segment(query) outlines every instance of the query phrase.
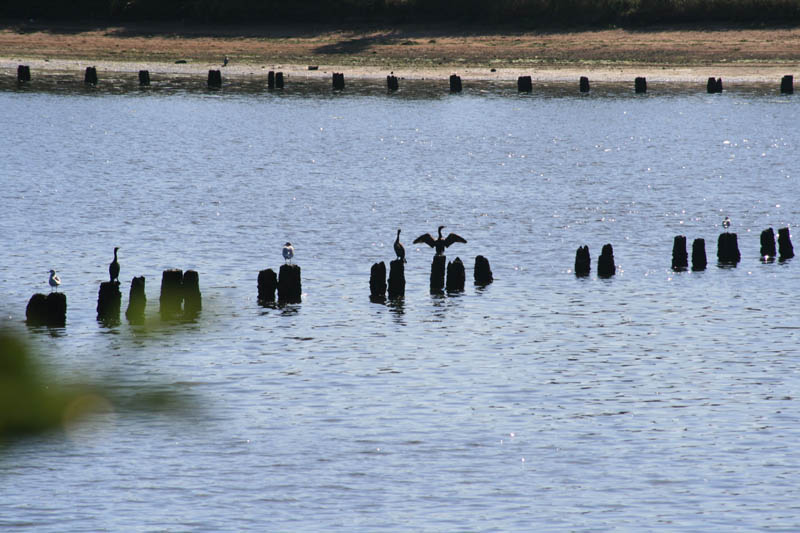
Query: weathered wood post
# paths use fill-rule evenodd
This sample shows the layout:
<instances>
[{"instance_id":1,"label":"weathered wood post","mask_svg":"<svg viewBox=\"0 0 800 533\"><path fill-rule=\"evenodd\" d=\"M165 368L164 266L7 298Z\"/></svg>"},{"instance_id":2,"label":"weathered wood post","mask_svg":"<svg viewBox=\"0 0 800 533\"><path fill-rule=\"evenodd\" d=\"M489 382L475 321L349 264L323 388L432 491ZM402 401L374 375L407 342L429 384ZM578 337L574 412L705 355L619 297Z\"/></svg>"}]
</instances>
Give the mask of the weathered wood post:
<instances>
[{"instance_id":1,"label":"weathered wood post","mask_svg":"<svg viewBox=\"0 0 800 533\"><path fill-rule=\"evenodd\" d=\"M431 264L430 281L430 289L431 293L436 293L440 292L444 289L445 285L446 256L442 255L435 255Z\"/></svg>"},{"instance_id":2,"label":"weathered wood post","mask_svg":"<svg viewBox=\"0 0 800 533\"><path fill-rule=\"evenodd\" d=\"M332 82L333 90L340 90L338 91L344 90L345 86L344 73L333 73Z\"/></svg>"},{"instance_id":3,"label":"weathered wood post","mask_svg":"<svg viewBox=\"0 0 800 533\"><path fill-rule=\"evenodd\" d=\"M121 305L121 292L119 289L120 284L119 281L107 281L100 284L97 307L97 319L101 321L109 321L114 322L119 321Z\"/></svg>"},{"instance_id":4,"label":"weathered wood post","mask_svg":"<svg viewBox=\"0 0 800 533\"><path fill-rule=\"evenodd\" d=\"M493 283L493 276L488 259L481 255L475 257L474 272L474 281L475 285L484 286Z\"/></svg>"},{"instance_id":5,"label":"weathered wood post","mask_svg":"<svg viewBox=\"0 0 800 533\"><path fill-rule=\"evenodd\" d=\"M387 287L386 278L386 267L384 262L372 264L369 283L370 287L370 299L374 302L380 301L381 302L385 300Z\"/></svg>"},{"instance_id":6,"label":"weathered wood post","mask_svg":"<svg viewBox=\"0 0 800 533\"><path fill-rule=\"evenodd\" d=\"M780 92L783 94L793 94L794 90L793 85L793 75L786 75L782 77L780 87Z\"/></svg>"},{"instance_id":7,"label":"weathered wood post","mask_svg":"<svg viewBox=\"0 0 800 533\"><path fill-rule=\"evenodd\" d=\"M688 254L686 248L687 241L686 236L680 235L674 237L674 240L672 254L672 269L675 271L685 271L688 267Z\"/></svg>"},{"instance_id":8,"label":"weathered wood post","mask_svg":"<svg viewBox=\"0 0 800 533\"><path fill-rule=\"evenodd\" d=\"M396 76L392 75L387 75L387 90L390 92L394 92L398 90L399 90L399 84L398 79Z\"/></svg>"},{"instance_id":9,"label":"weathered wood post","mask_svg":"<svg viewBox=\"0 0 800 533\"><path fill-rule=\"evenodd\" d=\"M220 70L209 70L208 75L207 84L208 88L222 88L222 78Z\"/></svg>"},{"instance_id":10,"label":"weathered wood post","mask_svg":"<svg viewBox=\"0 0 800 533\"><path fill-rule=\"evenodd\" d=\"M532 93L532 80L531 76L519 76L517 82L518 88L518 92Z\"/></svg>"},{"instance_id":11,"label":"weathered wood post","mask_svg":"<svg viewBox=\"0 0 800 533\"><path fill-rule=\"evenodd\" d=\"M283 73L279 71L279 72L276 73L275 78L275 88L278 89L284 89L284 77Z\"/></svg>"},{"instance_id":12,"label":"weathered wood post","mask_svg":"<svg viewBox=\"0 0 800 533\"><path fill-rule=\"evenodd\" d=\"M591 265L590 254L588 244L578 248L576 252L574 268L574 272L577 277L582 277L589 276L591 269Z\"/></svg>"},{"instance_id":13,"label":"weathered wood post","mask_svg":"<svg viewBox=\"0 0 800 533\"><path fill-rule=\"evenodd\" d=\"M635 80L635 93L646 93L647 91L647 85L646 78L644 77L636 77Z\"/></svg>"},{"instance_id":14,"label":"weathered wood post","mask_svg":"<svg viewBox=\"0 0 800 533\"><path fill-rule=\"evenodd\" d=\"M762 259L767 260L773 259L776 255L776 247L774 230L771 228L762 231L760 237L760 254Z\"/></svg>"},{"instance_id":15,"label":"weathered wood post","mask_svg":"<svg viewBox=\"0 0 800 533\"><path fill-rule=\"evenodd\" d=\"M85 70L84 83L91 85L97 85L98 81L97 71L95 67L87 67Z\"/></svg>"},{"instance_id":16,"label":"weathered wood post","mask_svg":"<svg viewBox=\"0 0 800 533\"><path fill-rule=\"evenodd\" d=\"M275 89L275 72L271 70L271 71L268 72L268 81L267 79L268 85L268 89L271 90Z\"/></svg>"},{"instance_id":17,"label":"weathered wood post","mask_svg":"<svg viewBox=\"0 0 800 533\"><path fill-rule=\"evenodd\" d=\"M160 312L162 319L169 319L177 317L182 313L183 295L183 271L179 269L169 269L162 272L162 278L160 296Z\"/></svg>"},{"instance_id":18,"label":"weathered wood post","mask_svg":"<svg viewBox=\"0 0 800 533\"><path fill-rule=\"evenodd\" d=\"M600 257L598 259L598 276L604 278L612 277L615 273L616 268L615 265L613 252L613 248L611 244L605 244L602 249Z\"/></svg>"},{"instance_id":19,"label":"weathered wood post","mask_svg":"<svg viewBox=\"0 0 800 533\"><path fill-rule=\"evenodd\" d=\"M701 238L698 238L693 241L692 250L692 271L702 271L706 269L707 265L707 259L705 247L705 240Z\"/></svg>"},{"instance_id":20,"label":"weathered wood post","mask_svg":"<svg viewBox=\"0 0 800 533\"><path fill-rule=\"evenodd\" d=\"M19 65L17 71L17 79L19 83L31 82L30 67L26 65Z\"/></svg>"},{"instance_id":21,"label":"weathered wood post","mask_svg":"<svg viewBox=\"0 0 800 533\"><path fill-rule=\"evenodd\" d=\"M301 268L295 264L282 264L279 270L278 287L278 300L282 303L301 303L302 299L301 274Z\"/></svg>"},{"instance_id":22,"label":"weathered wood post","mask_svg":"<svg viewBox=\"0 0 800 533\"><path fill-rule=\"evenodd\" d=\"M738 238L736 233L730 233L726 232L719 235L718 240L717 255L719 265L726 265L735 266L741 261L741 255L738 246Z\"/></svg>"},{"instance_id":23,"label":"weathered wood post","mask_svg":"<svg viewBox=\"0 0 800 533\"><path fill-rule=\"evenodd\" d=\"M404 263L402 259L395 259L390 262L390 269L388 281L388 295L389 299L404 297L405 293L405 286L406 282L404 274Z\"/></svg>"},{"instance_id":24,"label":"weathered wood post","mask_svg":"<svg viewBox=\"0 0 800 533\"><path fill-rule=\"evenodd\" d=\"M138 73L139 81L139 85L142 86L150 86L151 81L150 78L150 74L148 70L140 70Z\"/></svg>"},{"instance_id":25,"label":"weathered wood post","mask_svg":"<svg viewBox=\"0 0 800 533\"><path fill-rule=\"evenodd\" d=\"M52 292L46 295L39 293L33 295L29 301L26 308L26 321L28 325L35 326L41 326L64 327L66 320L67 302L66 295L61 292Z\"/></svg>"},{"instance_id":26,"label":"weathered wood post","mask_svg":"<svg viewBox=\"0 0 800 533\"><path fill-rule=\"evenodd\" d=\"M465 285L465 268L462 262L458 256L454 261L448 263L446 277L446 290L449 292L463 292Z\"/></svg>"},{"instance_id":27,"label":"weathered wood post","mask_svg":"<svg viewBox=\"0 0 800 533\"><path fill-rule=\"evenodd\" d=\"M462 82L460 76L456 75L457 74L452 74L449 79L450 91L452 93L458 93L462 92Z\"/></svg>"},{"instance_id":28,"label":"weathered wood post","mask_svg":"<svg viewBox=\"0 0 800 533\"><path fill-rule=\"evenodd\" d=\"M275 301L275 295L278 285L278 278L276 273L271 269L260 270L258 277L258 302L262 304Z\"/></svg>"},{"instance_id":29,"label":"weathered wood post","mask_svg":"<svg viewBox=\"0 0 800 533\"><path fill-rule=\"evenodd\" d=\"M145 284L145 277L141 276L132 278L129 293L129 301L126 313L126 317L130 323L141 323L144 319L146 303Z\"/></svg>"},{"instance_id":30,"label":"weathered wood post","mask_svg":"<svg viewBox=\"0 0 800 533\"><path fill-rule=\"evenodd\" d=\"M582 93L586 93L590 92L590 85L588 77L584 76L580 76L579 87L579 91Z\"/></svg>"},{"instance_id":31,"label":"weathered wood post","mask_svg":"<svg viewBox=\"0 0 800 533\"><path fill-rule=\"evenodd\" d=\"M182 283L184 304L183 302L184 312L184 316L192 317L198 314L202 307L202 298L199 286L199 274L194 270L188 270L183 273L183 279Z\"/></svg>"},{"instance_id":32,"label":"weathered wood post","mask_svg":"<svg viewBox=\"0 0 800 533\"><path fill-rule=\"evenodd\" d=\"M779 229L778 237L779 251L779 260L785 260L794 257L793 247L790 236L790 232L788 227Z\"/></svg>"}]
</instances>

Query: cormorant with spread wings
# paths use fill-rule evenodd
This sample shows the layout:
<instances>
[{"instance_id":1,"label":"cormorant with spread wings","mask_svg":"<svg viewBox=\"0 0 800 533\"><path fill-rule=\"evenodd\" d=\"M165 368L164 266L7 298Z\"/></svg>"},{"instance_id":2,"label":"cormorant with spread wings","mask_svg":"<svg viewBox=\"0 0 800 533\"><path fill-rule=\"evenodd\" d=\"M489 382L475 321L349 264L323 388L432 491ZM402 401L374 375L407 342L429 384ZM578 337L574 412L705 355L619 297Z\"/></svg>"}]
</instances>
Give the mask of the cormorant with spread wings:
<instances>
[{"instance_id":1,"label":"cormorant with spread wings","mask_svg":"<svg viewBox=\"0 0 800 533\"><path fill-rule=\"evenodd\" d=\"M438 226L438 238L434 239L429 233L422 235L413 241L414 244L421 243L425 243L436 249L436 255L444 255L444 250L455 242L468 243L465 239L455 233L451 233L444 239L442 235L442 230L446 226Z\"/></svg>"}]
</instances>

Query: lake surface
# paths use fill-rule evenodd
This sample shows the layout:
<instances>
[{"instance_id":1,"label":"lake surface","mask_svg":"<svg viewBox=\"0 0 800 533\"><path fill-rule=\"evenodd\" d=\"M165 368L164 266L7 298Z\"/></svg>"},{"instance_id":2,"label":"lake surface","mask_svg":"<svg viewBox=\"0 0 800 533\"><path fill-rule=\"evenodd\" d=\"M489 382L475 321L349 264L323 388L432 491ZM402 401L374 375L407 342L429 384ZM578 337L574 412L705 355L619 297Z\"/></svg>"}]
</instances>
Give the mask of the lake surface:
<instances>
[{"instance_id":1,"label":"lake surface","mask_svg":"<svg viewBox=\"0 0 800 533\"><path fill-rule=\"evenodd\" d=\"M327 84L300 83L273 94L251 83L211 92L180 81L140 91L129 79L88 90L75 82L2 86L0 112L3 119L0 296L1 323L22 332L54 373L110 382L122 395L161 386L197 402L190 413L121 414L98 417L76 431L7 445L0 454L0 526L5 530L68 531L664 531L800 529L800 410L800 321L795 310L800 289L800 263L759 260L760 231L799 225L800 98L777 94L777 86L727 86L723 95L706 95L703 87L651 85L648 95L634 95L631 86L601 85L582 97L572 85L549 84L521 97L512 85L483 84L449 96L445 83L401 82L401 93L387 96L380 82L349 82L343 94L332 94ZM131 277L146 276L150 327L98 324L95 307L114 247L119 245L124 312ZM461 295L431 295L427 286L433 250L410 242L440 225L468 239L446 252L465 261L469 283ZM161 271L168 268L197 269L204 307L196 322L156 325ZM290 307L261 307L256 300L257 272L282 265L281 246L288 240L296 246L295 262L303 268L303 302ZM369 302L370 264L393 259L392 242L399 227L408 253L406 299L388 306ZM65 329L25 328L25 305L34 292L48 292L47 271L58 270L69 304ZM672 237L705 238L710 268L703 272L671 272ZM743 259L735 269L716 266L716 240L724 217L731 216ZM596 258L605 243L612 243L618 270L612 279L596 278ZM470 283L474 257L488 257L496 282L481 290ZM589 245L594 273L580 280L572 272L576 247Z\"/></svg>"}]
</instances>

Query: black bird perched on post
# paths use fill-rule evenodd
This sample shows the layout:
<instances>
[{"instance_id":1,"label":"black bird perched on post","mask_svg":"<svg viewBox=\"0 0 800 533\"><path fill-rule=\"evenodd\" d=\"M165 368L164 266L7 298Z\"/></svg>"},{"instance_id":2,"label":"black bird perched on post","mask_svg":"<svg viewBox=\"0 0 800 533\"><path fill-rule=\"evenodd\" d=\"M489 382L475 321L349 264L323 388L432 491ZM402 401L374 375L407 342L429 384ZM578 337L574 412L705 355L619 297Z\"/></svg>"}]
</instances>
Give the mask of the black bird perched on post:
<instances>
[{"instance_id":1,"label":"black bird perched on post","mask_svg":"<svg viewBox=\"0 0 800 533\"><path fill-rule=\"evenodd\" d=\"M114 257L113 261L109 265L109 273L111 282L118 280L120 270L120 266L117 257L117 253L120 247L114 247Z\"/></svg>"},{"instance_id":2,"label":"black bird perched on post","mask_svg":"<svg viewBox=\"0 0 800 533\"><path fill-rule=\"evenodd\" d=\"M436 255L444 255L444 249L456 242L467 243L466 240L457 234L451 233L445 238L442 237L442 230L446 226L438 226L438 238L434 239L429 233L422 235L413 241L414 244L421 243L425 243L436 249Z\"/></svg>"},{"instance_id":3,"label":"black bird perched on post","mask_svg":"<svg viewBox=\"0 0 800 533\"><path fill-rule=\"evenodd\" d=\"M405 250L399 239L401 230L399 228L397 231L397 237L394 243L394 250L398 259L401 259L403 263L407 262L405 258Z\"/></svg>"}]
</instances>

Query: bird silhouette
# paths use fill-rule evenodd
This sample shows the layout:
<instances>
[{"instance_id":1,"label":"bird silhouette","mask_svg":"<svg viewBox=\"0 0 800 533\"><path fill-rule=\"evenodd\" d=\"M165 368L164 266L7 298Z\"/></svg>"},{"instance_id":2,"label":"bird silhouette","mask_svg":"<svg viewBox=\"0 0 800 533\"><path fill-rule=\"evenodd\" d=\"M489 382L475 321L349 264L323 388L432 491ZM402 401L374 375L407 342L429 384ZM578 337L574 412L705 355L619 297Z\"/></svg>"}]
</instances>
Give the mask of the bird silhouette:
<instances>
[{"instance_id":1,"label":"bird silhouette","mask_svg":"<svg viewBox=\"0 0 800 533\"><path fill-rule=\"evenodd\" d=\"M290 263L294 255L294 249L291 243L290 242L286 242L282 250L282 254L285 260L286 261Z\"/></svg>"},{"instance_id":2,"label":"bird silhouette","mask_svg":"<svg viewBox=\"0 0 800 533\"><path fill-rule=\"evenodd\" d=\"M401 231L399 228L397 231L397 237L394 243L394 250L398 259L402 260L403 264L407 262L405 258L405 250L399 239Z\"/></svg>"},{"instance_id":3,"label":"bird silhouette","mask_svg":"<svg viewBox=\"0 0 800 533\"><path fill-rule=\"evenodd\" d=\"M57 291L58 286L62 283L59 277L54 270L50 270L49 272L50 276L48 281L51 288L51 292L54 288Z\"/></svg>"},{"instance_id":4,"label":"bird silhouette","mask_svg":"<svg viewBox=\"0 0 800 533\"><path fill-rule=\"evenodd\" d=\"M726 216L722 223L723 228L727 231L731 224L731 221L729 217L727 216Z\"/></svg>"},{"instance_id":5,"label":"bird silhouette","mask_svg":"<svg viewBox=\"0 0 800 533\"><path fill-rule=\"evenodd\" d=\"M429 233L423 234L413 241L414 244L421 243L426 243L431 247L435 248L437 256L444 254L444 250L455 242L468 243L465 239L455 233L451 233L445 238L442 237L442 230L446 226L438 226L438 238L434 239Z\"/></svg>"},{"instance_id":6,"label":"bird silhouette","mask_svg":"<svg viewBox=\"0 0 800 533\"><path fill-rule=\"evenodd\" d=\"M222 67L227 66L228 62L229 64L229 60L228 56L224 56L223 63Z\"/></svg>"},{"instance_id":7,"label":"bird silhouette","mask_svg":"<svg viewBox=\"0 0 800 533\"><path fill-rule=\"evenodd\" d=\"M114 257L113 261L109 265L109 269L110 281L112 282L118 279L120 271L120 265L117 258L117 253L120 247L114 247Z\"/></svg>"}]
</instances>

